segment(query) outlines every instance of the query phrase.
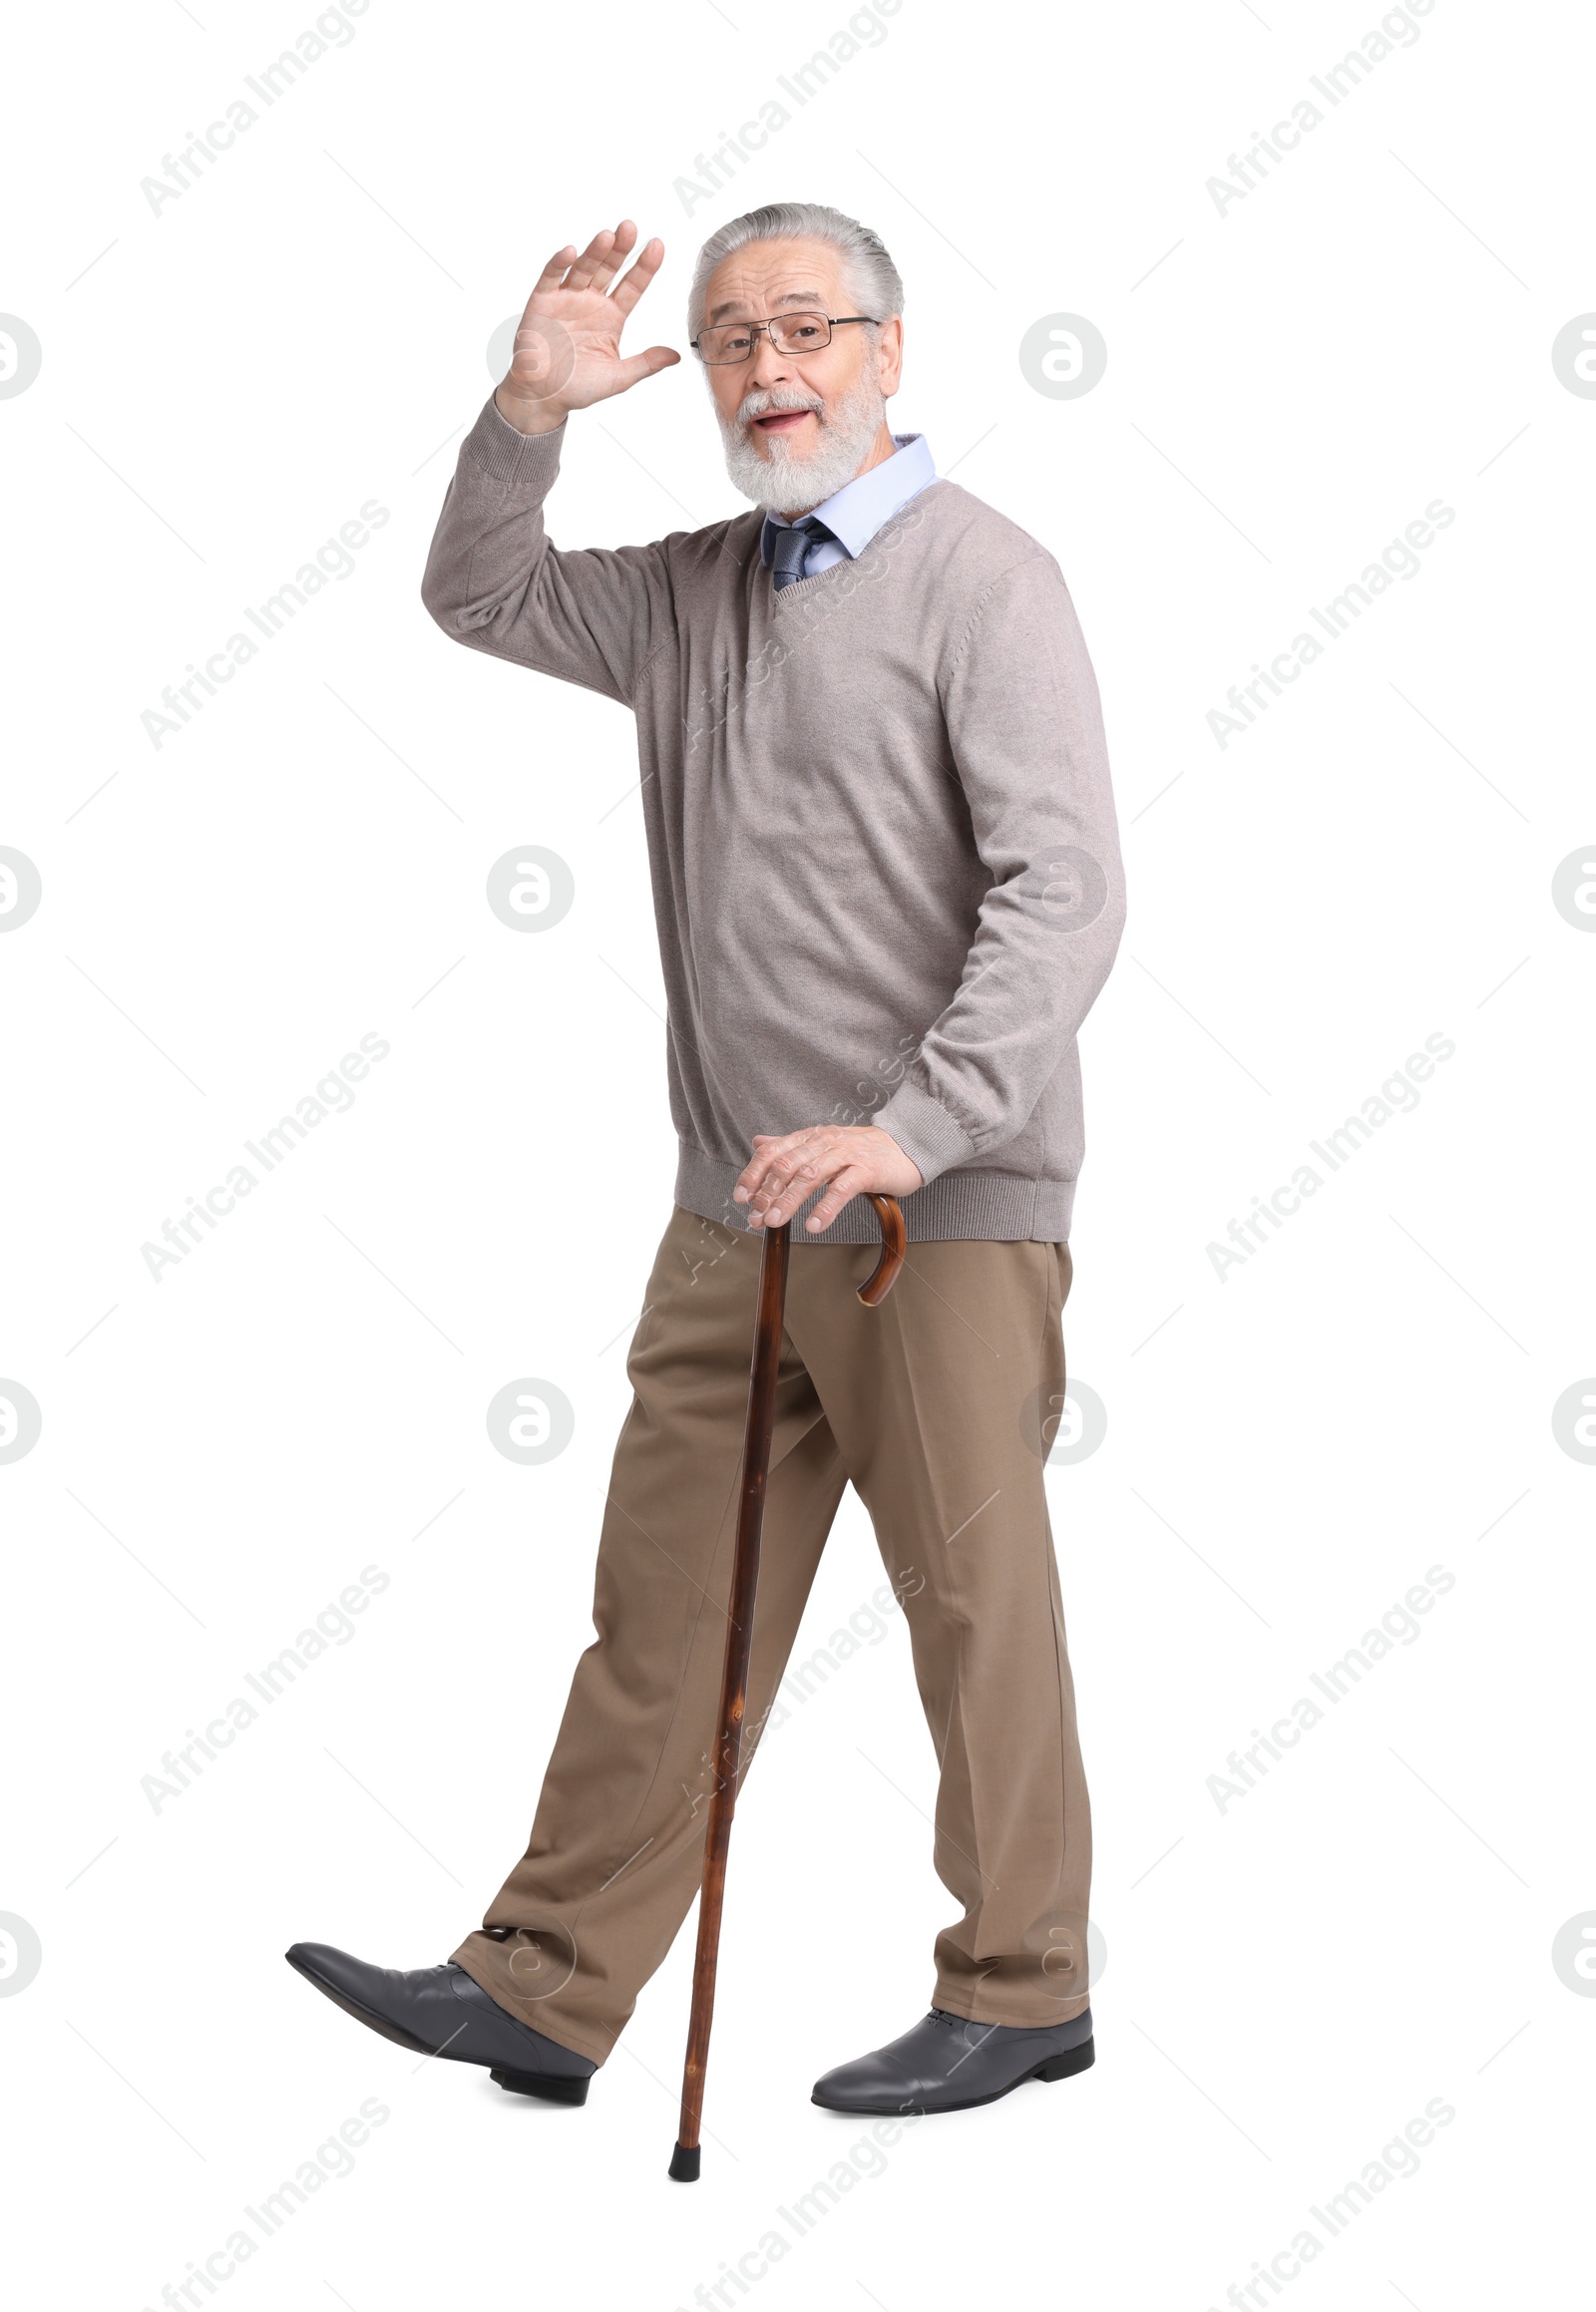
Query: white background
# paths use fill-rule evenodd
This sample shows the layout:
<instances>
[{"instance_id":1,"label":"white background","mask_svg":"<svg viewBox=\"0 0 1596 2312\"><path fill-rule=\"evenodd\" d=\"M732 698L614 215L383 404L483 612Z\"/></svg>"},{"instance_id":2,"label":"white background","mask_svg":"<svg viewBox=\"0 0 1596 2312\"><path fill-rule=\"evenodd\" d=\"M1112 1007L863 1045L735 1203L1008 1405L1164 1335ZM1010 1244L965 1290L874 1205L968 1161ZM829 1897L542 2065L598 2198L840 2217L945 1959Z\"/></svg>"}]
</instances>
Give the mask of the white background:
<instances>
[{"instance_id":1,"label":"white background","mask_svg":"<svg viewBox=\"0 0 1596 2312\"><path fill-rule=\"evenodd\" d=\"M763 198L825 198L880 229L908 281L906 382L893 419L1059 557L1102 688L1131 895L1120 960L1081 1036L1088 1112L1066 1347L1109 1412L1100 1449L1049 1477L1096 1828L1096 2070L912 2131L745 2292L759 2304L1217 2306L1435 2098L1456 2117L1283 2291L1306 2308L1564 2301L1595 2012L1552 1969L1553 1934L1596 1902L1587 1824L1591 1469L1557 1445L1552 1403L1591 1370L1589 939L1552 907L1554 869L1589 841L1590 447L1596 408L1553 375L1552 338L1596 302L1589 229L1591 24L1573 8L1448 1L1223 216L1204 185L1381 19L1378 6L1227 0L1027 15L914 1L690 216L675 185L850 13L635 3L597 14L380 1L193 187L155 214L141 186L314 18L314 7L148 4L34 12L14 36L3 306L38 333L41 374L0 408L11 677L0 838L38 866L43 904L0 948L8 1103L1 1370L40 1402L40 1442L2 1468L9 1827L0 1902L41 1938L38 1979L1 2005L18 2304L151 2307L370 2097L390 2119L217 2293L228 2306L689 2305L867 2132L808 2104L813 2078L911 2025L952 1903L929 1866L934 1770L900 1619L768 1737L737 1820L700 2185L666 2180L687 2009L690 1922L581 2113L529 2104L361 2033L281 1963L300 1937L415 1967L451 1951L519 1854L588 1615L601 1490L627 1395L622 1359L673 1181L659 992L629 718L606 702L449 646L417 594L456 440L491 388L484 351L551 249L629 213L668 250L634 337L684 347L684 286L703 234ZM574 424L551 527L566 545L643 540L738 510L690 362ZM140 1783L370 1563L390 1576L358 1630L156 1813ZM358 1093L157 1284L140 1252L369 1031L392 1045ZM1204 718L1439 497L1456 521L1292 690L1221 750ZM1423 1093L1223 1283L1206 1250L1433 1033L1456 1044ZM355 564L159 749L139 719L372 498L390 512ZM1221 1811L1207 1783L1434 1564L1455 1586L1268 1779ZM570 862L578 901L550 934L518 938L484 904L491 864L530 843ZM1110 356L1089 396L1049 400L1020 375L1019 338L1055 311L1091 318ZM493 1450L487 1401L528 1374L570 1396L575 1442L534 1469ZM882 1582L867 1523L849 1496L798 1647L807 1656Z\"/></svg>"}]
</instances>

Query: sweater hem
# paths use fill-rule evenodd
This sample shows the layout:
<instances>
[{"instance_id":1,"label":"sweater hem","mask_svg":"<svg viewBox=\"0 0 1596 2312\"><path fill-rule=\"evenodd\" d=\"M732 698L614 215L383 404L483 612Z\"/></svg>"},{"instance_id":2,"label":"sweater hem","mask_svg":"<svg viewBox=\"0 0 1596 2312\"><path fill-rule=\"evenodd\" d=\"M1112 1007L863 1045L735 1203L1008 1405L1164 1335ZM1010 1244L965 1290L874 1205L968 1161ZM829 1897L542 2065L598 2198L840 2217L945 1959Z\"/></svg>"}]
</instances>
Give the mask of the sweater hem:
<instances>
[{"instance_id":1,"label":"sweater hem","mask_svg":"<svg viewBox=\"0 0 1596 2312\"><path fill-rule=\"evenodd\" d=\"M909 1243L958 1240L1067 1242L1075 1187L1074 1180L1035 1179L995 1169L964 1167L943 1172L920 1189L900 1199ZM715 1158L681 1141L674 1195L677 1205L715 1224L749 1235L747 1206L732 1203L732 1191L745 1165ZM880 1233L875 1211L864 1196L855 1197L826 1231L811 1233L803 1223L824 1191L816 1189L791 1218L792 1245L877 1243Z\"/></svg>"}]
</instances>

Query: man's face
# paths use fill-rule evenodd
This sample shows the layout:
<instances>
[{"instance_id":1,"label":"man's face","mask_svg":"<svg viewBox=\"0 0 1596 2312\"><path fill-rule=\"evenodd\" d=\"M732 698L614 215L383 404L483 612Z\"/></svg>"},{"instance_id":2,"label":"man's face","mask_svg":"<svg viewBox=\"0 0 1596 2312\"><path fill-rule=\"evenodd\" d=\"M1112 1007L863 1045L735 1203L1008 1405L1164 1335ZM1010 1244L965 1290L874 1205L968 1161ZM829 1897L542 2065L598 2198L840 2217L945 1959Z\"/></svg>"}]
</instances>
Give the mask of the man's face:
<instances>
[{"instance_id":1,"label":"man's face","mask_svg":"<svg viewBox=\"0 0 1596 2312\"><path fill-rule=\"evenodd\" d=\"M746 496L787 515L819 504L863 467L885 431L885 398L897 390L901 368L902 322L894 316L875 329L853 326L836 329L827 345L809 354L778 353L762 331L747 362L709 365L706 371L723 432L732 478ZM703 325L765 319L791 312L814 311L836 318L854 313L841 252L827 241L792 239L752 242L725 258L709 278Z\"/></svg>"}]
</instances>

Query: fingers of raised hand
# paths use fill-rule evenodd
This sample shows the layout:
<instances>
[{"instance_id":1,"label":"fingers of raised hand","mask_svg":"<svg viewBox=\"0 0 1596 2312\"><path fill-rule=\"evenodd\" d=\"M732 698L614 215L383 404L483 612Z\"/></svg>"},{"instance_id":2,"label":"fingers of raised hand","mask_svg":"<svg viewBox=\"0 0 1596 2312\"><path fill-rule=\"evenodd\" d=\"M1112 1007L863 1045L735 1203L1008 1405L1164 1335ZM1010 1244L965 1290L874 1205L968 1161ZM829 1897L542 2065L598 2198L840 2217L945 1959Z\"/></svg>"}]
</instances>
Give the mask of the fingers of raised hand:
<instances>
[{"instance_id":1,"label":"fingers of raised hand","mask_svg":"<svg viewBox=\"0 0 1596 2312\"><path fill-rule=\"evenodd\" d=\"M590 287L608 252L614 238L612 231L606 228L597 233L568 269L563 285L568 291Z\"/></svg>"},{"instance_id":2,"label":"fingers of raised hand","mask_svg":"<svg viewBox=\"0 0 1596 2312\"><path fill-rule=\"evenodd\" d=\"M546 294L556 289L563 283L568 269L578 253L575 244L567 244L552 255L546 263L535 285L533 295Z\"/></svg>"},{"instance_id":3,"label":"fingers of raised hand","mask_svg":"<svg viewBox=\"0 0 1596 2312\"><path fill-rule=\"evenodd\" d=\"M615 229L606 228L598 232L570 270L565 284L568 289L591 288L603 289L619 270L635 241L637 228L631 220L625 218Z\"/></svg>"},{"instance_id":4,"label":"fingers of raised hand","mask_svg":"<svg viewBox=\"0 0 1596 2312\"><path fill-rule=\"evenodd\" d=\"M531 294L545 297L559 291L604 291L608 283L615 280L637 240L637 227L632 220L624 218L616 228L606 228L595 234L586 249L579 251L576 244L567 244L548 258ZM658 271L664 256L664 243L656 236L646 244L609 294L622 313L629 312Z\"/></svg>"},{"instance_id":5,"label":"fingers of raised hand","mask_svg":"<svg viewBox=\"0 0 1596 2312\"><path fill-rule=\"evenodd\" d=\"M656 236L645 245L630 268L611 291L613 301L624 314L632 309L657 272L663 259L664 243Z\"/></svg>"}]
</instances>

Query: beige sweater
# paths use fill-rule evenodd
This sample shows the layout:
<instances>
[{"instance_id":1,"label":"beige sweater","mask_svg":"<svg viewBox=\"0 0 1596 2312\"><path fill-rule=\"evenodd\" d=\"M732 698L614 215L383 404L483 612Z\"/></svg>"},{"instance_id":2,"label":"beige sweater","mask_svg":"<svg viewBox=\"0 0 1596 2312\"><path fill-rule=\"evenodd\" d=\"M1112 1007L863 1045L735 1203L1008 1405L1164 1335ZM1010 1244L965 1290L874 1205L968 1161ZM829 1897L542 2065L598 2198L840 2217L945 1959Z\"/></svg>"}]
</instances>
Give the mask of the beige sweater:
<instances>
[{"instance_id":1,"label":"beige sweater","mask_svg":"<svg viewBox=\"0 0 1596 2312\"><path fill-rule=\"evenodd\" d=\"M443 630L462 643L598 691L633 711L668 1022L666 1055L672 1116L680 1145L676 1202L725 1226L747 1227L730 1195L754 1136L829 1122L878 1124L914 1159L926 1184L904 1202L910 1238L1066 1239L1084 1139L1076 1033L1113 961L1124 919L1123 876L1095 681L1066 587L1054 559L1013 523L946 479L932 483L890 520L859 556L776 592L759 554L760 512L620 551L555 549L542 520L567 431L523 438L488 404L462 446L428 561L422 598ZM868 1202L857 1198L823 1236L794 1225L793 1242L868 1241L878 1232Z\"/></svg>"}]
</instances>

